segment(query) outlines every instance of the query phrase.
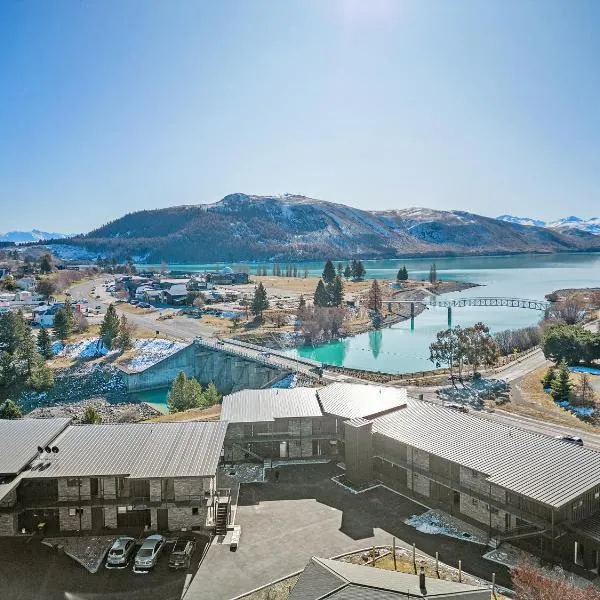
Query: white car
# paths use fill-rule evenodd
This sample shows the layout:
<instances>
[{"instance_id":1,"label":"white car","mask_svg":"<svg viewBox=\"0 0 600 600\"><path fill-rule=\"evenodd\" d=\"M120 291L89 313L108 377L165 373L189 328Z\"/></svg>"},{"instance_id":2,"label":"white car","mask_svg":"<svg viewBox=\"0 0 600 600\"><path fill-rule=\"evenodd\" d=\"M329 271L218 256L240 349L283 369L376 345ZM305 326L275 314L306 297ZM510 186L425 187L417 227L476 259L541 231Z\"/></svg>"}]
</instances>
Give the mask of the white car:
<instances>
[{"instance_id":1,"label":"white car","mask_svg":"<svg viewBox=\"0 0 600 600\"><path fill-rule=\"evenodd\" d=\"M147 572L155 566L161 553L164 548L166 540L162 535L157 534L147 537L138 551L135 557L133 571L136 573L142 573Z\"/></svg>"},{"instance_id":2,"label":"white car","mask_svg":"<svg viewBox=\"0 0 600 600\"><path fill-rule=\"evenodd\" d=\"M108 553L106 563L106 568L125 568L129 562L134 550L135 544L135 539L131 537L120 537L112 545Z\"/></svg>"}]
</instances>

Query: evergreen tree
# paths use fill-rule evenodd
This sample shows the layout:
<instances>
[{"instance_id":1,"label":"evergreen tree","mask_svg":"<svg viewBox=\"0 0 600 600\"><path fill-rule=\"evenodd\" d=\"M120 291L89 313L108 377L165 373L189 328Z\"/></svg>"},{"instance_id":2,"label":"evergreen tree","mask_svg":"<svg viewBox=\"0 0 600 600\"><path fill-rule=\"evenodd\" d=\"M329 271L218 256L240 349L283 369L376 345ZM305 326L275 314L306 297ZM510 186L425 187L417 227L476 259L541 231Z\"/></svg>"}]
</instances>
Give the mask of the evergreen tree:
<instances>
[{"instance_id":1,"label":"evergreen tree","mask_svg":"<svg viewBox=\"0 0 600 600\"><path fill-rule=\"evenodd\" d=\"M50 336L48 330L43 327L39 330L37 342L38 349L40 353L45 359L49 359L53 357L52 344Z\"/></svg>"},{"instance_id":2,"label":"evergreen tree","mask_svg":"<svg viewBox=\"0 0 600 600\"><path fill-rule=\"evenodd\" d=\"M336 271L331 260L327 260L325 264L324 269L322 275L322 279L325 284L332 284L336 276Z\"/></svg>"},{"instance_id":3,"label":"evergreen tree","mask_svg":"<svg viewBox=\"0 0 600 600\"><path fill-rule=\"evenodd\" d=\"M207 406L206 399L203 392L201 384L197 380L197 379L193 377L185 381L184 392L184 400L185 406L184 411L193 408L198 408Z\"/></svg>"},{"instance_id":4,"label":"evergreen tree","mask_svg":"<svg viewBox=\"0 0 600 600\"><path fill-rule=\"evenodd\" d=\"M563 360L559 364L551 384L551 394L554 400L568 400L570 396L571 391L570 374L567 363Z\"/></svg>"},{"instance_id":5,"label":"evergreen tree","mask_svg":"<svg viewBox=\"0 0 600 600\"><path fill-rule=\"evenodd\" d=\"M337 269L337 275L341 277L343 276L344 268L343 264L340 262L338 262Z\"/></svg>"},{"instance_id":6,"label":"evergreen tree","mask_svg":"<svg viewBox=\"0 0 600 600\"><path fill-rule=\"evenodd\" d=\"M342 279L339 275L336 276L332 285L331 290L329 294L332 306L339 306L343 303L344 297L344 284Z\"/></svg>"},{"instance_id":7,"label":"evergreen tree","mask_svg":"<svg viewBox=\"0 0 600 600\"><path fill-rule=\"evenodd\" d=\"M41 256L40 263L40 270L42 274L46 274L51 273L52 269L51 255L49 254L45 254Z\"/></svg>"},{"instance_id":8,"label":"evergreen tree","mask_svg":"<svg viewBox=\"0 0 600 600\"><path fill-rule=\"evenodd\" d=\"M408 280L408 274L407 270L405 266L404 266L399 269L397 276L397 280L400 281L404 281Z\"/></svg>"},{"instance_id":9,"label":"evergreen tree","mask_svg":"<svg viewBox=\"0 0 600 600\"><path fill-rule=\"evenodd\" d=\"M350 279L351 275L352 277L352 272L350 266L348 265L347 264L344 270L344 275L345 279Z\"/></svg>"},{"instance_id":10,"label":"evergreen tree","mask_svg":"<svg viewBox=\"0 0 600 600\"><path fill-rule=\"evenodd\" d=\"M100 336L105 347L112 350L113 345L118 338L120 325L118 316L115 308L113 304L110 304L100 327Z\"/></svg>"},{"instance_id":11,"label":"evergreen tree","mask_svg":"<svg viewBox=\"0 0 600 600\"><path fill-rule=\"evenodd\" d=\"M382 306L382 295L380 287L377 280L373 280L369 293L367 303L367 307L372 311L376 313L380 313Z\"/></svg>"},{"instance_id":12,"label":"evergreen tree","mask_svg":"<svg viewBox=\"0 0 600 600\"><path fill-rule=\"evenodd\" d=\"M329 306L330 298L322 279L320 279L317 285L314 295L314 306L319 307L324 307Z\"/></svg>"},{"instance_id":13,"label":"evergreen tree","mask_svg":"<svg viewBox=\"0 0 600 600\"><path fill-rule=\"evenodd\" d=\"M85 410L83 415L81 419L81 423L86 424L99 424L102 422L102 418L98 410L94 406L88 405Z\"/></svg>"},{"instance_id":14,"label":"evergreen tree","mask_svg":"<svg viewBox=\"0 0 600 600\"><path fill-rule=\"evenodd\" d=\"M117 344L118 348L124 351L132 347L131 328L125 315L123 314L121 317L119 327L119 334L117 340Z\"/></svg>"},{"instance_id":15,"label":"evergreen tree","mask_svg":"<svg viewBox=\"0 0 600 600\"><path fill-rule=\"evenodd\" d=\"M25 385L39 392L51 389L54 385L54 375L52 369L46 365L41 355L37 354L36 359L32 362L29 375L25 381Z\"/></svg>"},{"instance_id":16,"label":"evergreen tree","mask_svg":"<svg viewBox=\"0 0 600 600\"><path fill-rule=\"evenodd\" d=\"M0 406L0 419L6 419L11 420L18 419L22 417L22 413L20 408L12 399L6 399Z\"/></svg>"},{"instance_id":17,"label":"evergreen tree","mask_svg":"<svg viewBox=\"0 0 600 600\"><path fill-rule=\"evenodd\" d=\"M0 315L0 351L5 351L12 354L17 351L31 330L21 311L11 312Z\"/></svg>"},{"instance_id":18,"label":"evergreen tree","mask_svg":"<svg viewBox=\"0 0 600 600\"><path fill-rule=\"evenodd\" d=\"M298 312L297 310L298 315L300 315L305 311L306 307L306 302L302 293L299 299Z\"/></svg>"},{"instance_id":19,"label":"evergreen tree","mask_svg":"<svg viewBox=\"0 0 600 600\"><path fill-rule=\"evenodd\" d=\"M268 300L267 293L265 288L261 281L255 289L254 296L251 305L251 311L253 315L262 319L262 315L263 311L267 309L269 305Z\"/></svg>"},{"instance_id":20,"label":"evergreen tree","mask_svg":"<svg viewBox=\"0 0 600 600\"><path fill-rule=\"evenodd\" d=\"M221 395L218 391L214 383L215 382L210 382L204 393L205 402L207 406L212 406L218 404L221 400Z\"/></svg>"},{"instance_id":21,"label":"evergreen tree","mask_svg":"<svg viewBox=\"0 0 600 600\"><path fill-rule=\"evenodd\" d=\"M366 271L363 265L362 261L353 259L351 266L351 272L353 280L361 280L365 278Z\"/></svg>"},{"instance_id":22,"label":"evergreen tree","mask_svg":"<svg viewBox=\"0 0 600 600\"><path fill-rule=\"evenodd\" d=\"M185 410L185 389L186 377L184 372L180 371L172 384L168 397L167 402L170 412L173 413Z\"/></svg>"},{"instance_id":23,"label":"evergreen tree","mask_svg":"<svg viewBox=\"0 0 600 600\"><path fill-rule=\"evenodd\" d=\"M541 381L544 390L551 388L552 382L554 380L555 374L555 370L556 370L554 366L550 366L552 367L548 368Z\"/></svg>"},{"instance_id":24,"label":"evergreen tree","mask_svg":"<svg viewBox=\"0 0 600 600\"><path fill-rule=\"evenodd\" d=\"M429 276L429 282L433 284L437 282L437 271L436 264L432 263L430 267Z\"/></svg>"},{"instance_id":25,"label":"evergreen tree","mask_svg":"<svg viewBox=\"0 0 600 600\"><path fill-rule=\"evenodd\" d=\"M65 341L71 333L71 320L65 308L60 308L56 313L54 317L53 327L56 335L61 341Z\"/></svg>"}]
</instances>

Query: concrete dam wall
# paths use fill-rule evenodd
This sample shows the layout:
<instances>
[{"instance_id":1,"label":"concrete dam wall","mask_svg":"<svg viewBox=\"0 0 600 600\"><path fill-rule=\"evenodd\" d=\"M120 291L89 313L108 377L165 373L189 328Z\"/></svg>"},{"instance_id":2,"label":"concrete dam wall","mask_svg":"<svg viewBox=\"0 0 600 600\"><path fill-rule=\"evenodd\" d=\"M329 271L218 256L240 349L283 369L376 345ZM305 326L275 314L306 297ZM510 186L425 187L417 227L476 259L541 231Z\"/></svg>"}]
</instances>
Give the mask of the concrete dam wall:
<instances>
[{"instance_id":1,"label":"concrete dam wall","mask_svg":"<svg viewBox=\"0 0 600 600\"><path fill-rule=\"evenodd\" d=\"M194 377L204 386L213 381L220 392L226 394L249 388L258 389L266 386L290 374L292 371L282 366L229 350L221 348L216 344L195 341L174 354L139 372L122 371L129 392L137 392L169 386L181 370L189 377Z\"/></svg>"}]
</instances>

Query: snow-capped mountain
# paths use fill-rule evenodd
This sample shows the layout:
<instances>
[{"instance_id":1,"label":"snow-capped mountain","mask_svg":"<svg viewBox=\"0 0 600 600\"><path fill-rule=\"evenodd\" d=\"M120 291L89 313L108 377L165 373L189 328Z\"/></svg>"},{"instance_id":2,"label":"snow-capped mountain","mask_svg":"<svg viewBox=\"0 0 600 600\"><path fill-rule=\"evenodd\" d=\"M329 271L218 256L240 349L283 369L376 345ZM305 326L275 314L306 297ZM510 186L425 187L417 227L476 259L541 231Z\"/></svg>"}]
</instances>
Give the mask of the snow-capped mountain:
<instances>
[{"instance_id":1,"label":"snow-capped mountain","mask_svg":"<svg viewBox=\"0 0 600 600\"><path fill-rule=\"evenodd\" d=\"M545 227L546 223L542 220L538 220L525 217L521 217L505 214L496 218L499 220L511 223L529 226Z\"/></svg>"},{"instance_id":2,"label":"snow-capped mountain","mask_svg":"<svg viewBox=\"0 0 600 600\"><path fill-rule=\"evenodd\" d=\"M523 225L542 227L564 231L573 230L586 232L591 234L600 235L600 217L593 217L589 219L585 219L575 216L570 216L554 221L549 222L523 217L519 217L511 215L502 215L496 218L502 221Z\"/></svg>"},{"instance_id":3,"label":"snow-capped mountain","mask_svg":"<svg viewBox=\"0 0 600 600\"><path fill-rule=\"evenodd\" d=\"M11 231L4 233L0 233L0 242L12 242L17 244L31 242L36 242L53 239L63 239L69 237L69 234L65 234L53 232L47 232L36 229L33 229L29 231Z\"/></svg>"}]
</instances>

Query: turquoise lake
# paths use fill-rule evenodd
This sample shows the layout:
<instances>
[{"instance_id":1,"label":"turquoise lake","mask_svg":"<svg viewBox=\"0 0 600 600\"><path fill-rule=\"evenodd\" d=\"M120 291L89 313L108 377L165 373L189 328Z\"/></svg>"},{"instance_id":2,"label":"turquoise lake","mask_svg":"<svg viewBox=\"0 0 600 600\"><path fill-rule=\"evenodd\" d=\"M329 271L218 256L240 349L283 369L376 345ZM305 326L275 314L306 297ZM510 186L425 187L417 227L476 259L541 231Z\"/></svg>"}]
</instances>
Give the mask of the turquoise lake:
<instances>
[{"instance_id":1,"label":"turquoise lake","mask_svg":"<svg viewBox=\"0 0 600 600\"><path fill-rule=\"evenodd\" d=\"M492 296L544 299L545 294L557 289L575 287L600 287L600 253L578 254L528 255L485 257L462 257L427 259L399 259L363 261L368 277L394 279L399 268L405 264L412 279L426 279L431 263L435 262L439 279L476 283L482 286L456 293L444 295L444 298ZM409 320L388 328L317 346L290 350L289 354L312 358L329 364L396 373L419 371L434 368L428 357L428 348L436 333L447 326L447 310L442 308L429 308L415 319L415 329L411 331ZM470 325L482 320L494 331L534 325L541 317L541 312L525 309L480 307L453 308L453 324ZM190 272L215 268L222 265L169 265L170 269ZM307 266L311 275L319 275L323 267L323 261L298 264L302 271ZM256 273L256 265L247 265L252 273Z\"/></svg>"}]
</instances>

